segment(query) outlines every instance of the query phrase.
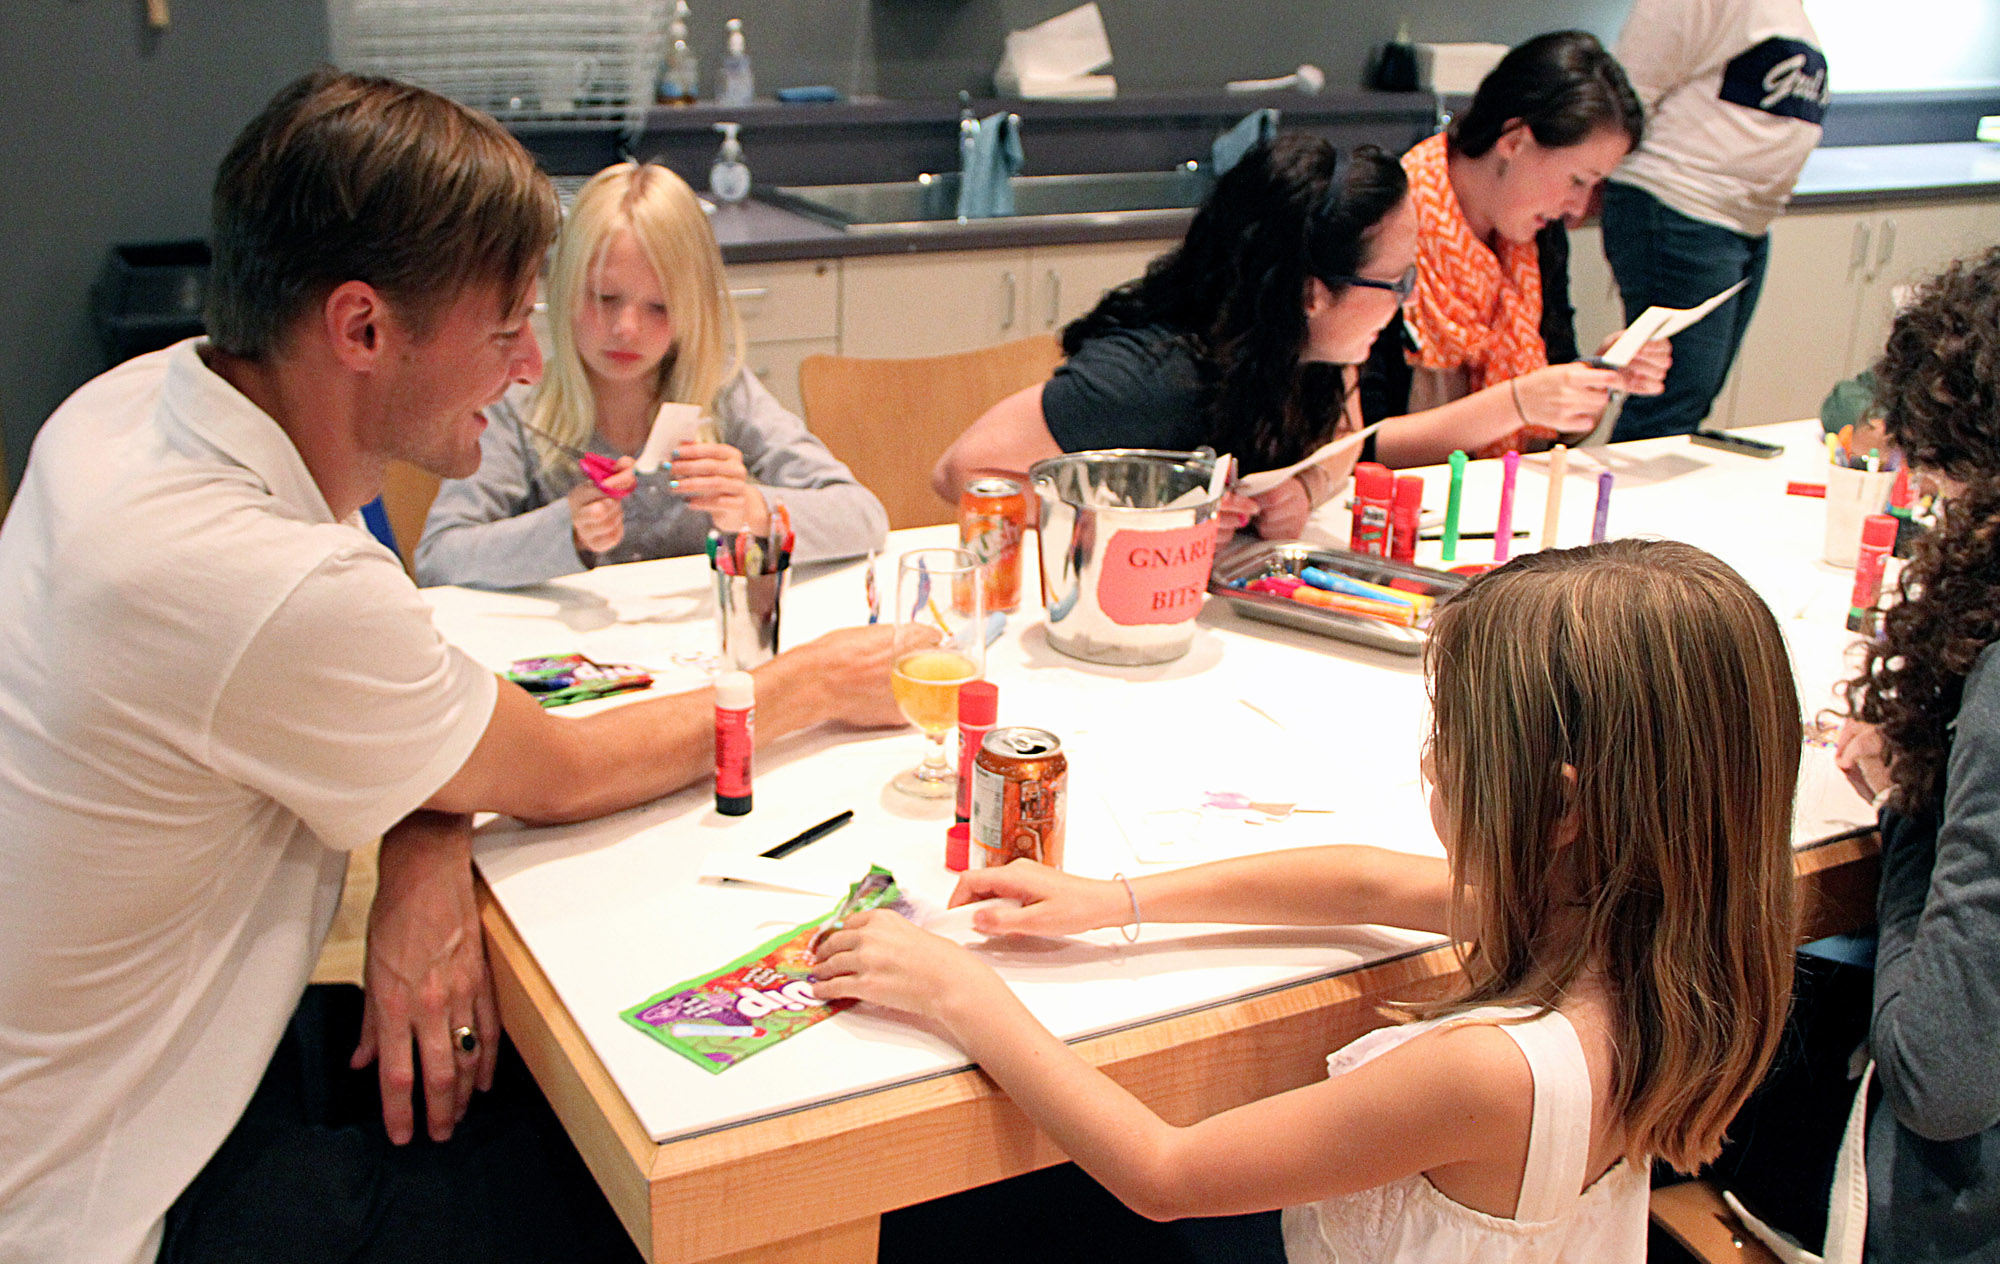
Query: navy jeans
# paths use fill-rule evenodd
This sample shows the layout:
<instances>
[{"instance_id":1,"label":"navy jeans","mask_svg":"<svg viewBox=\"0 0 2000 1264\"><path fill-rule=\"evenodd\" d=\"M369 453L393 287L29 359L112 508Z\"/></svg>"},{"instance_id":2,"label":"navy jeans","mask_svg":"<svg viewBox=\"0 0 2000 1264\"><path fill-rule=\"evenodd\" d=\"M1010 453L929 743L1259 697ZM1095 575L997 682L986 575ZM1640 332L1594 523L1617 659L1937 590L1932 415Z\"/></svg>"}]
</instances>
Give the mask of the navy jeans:
<instances>
[{"instance_id":1,"label":"navy jeans","mask_svg":"<svg viewBox=\"0 0 2000 1264\"><path fill-rule=\"evenodd\" d=\"M1769 235L1754 238L1681 215L1642 190L1612 182L1604 188L1601 217L1605 253L1621 291L1628 324L1651 305L1682 309L1696 306L1729 285L1748 278L1744 289L1701 321L1672 338L1673 358L1662 395L1627 397L1612 437L1619 442L1691 432L1703 424L1734 360L1761 291L1768 255Z\"/></svg>"}]
</instances>

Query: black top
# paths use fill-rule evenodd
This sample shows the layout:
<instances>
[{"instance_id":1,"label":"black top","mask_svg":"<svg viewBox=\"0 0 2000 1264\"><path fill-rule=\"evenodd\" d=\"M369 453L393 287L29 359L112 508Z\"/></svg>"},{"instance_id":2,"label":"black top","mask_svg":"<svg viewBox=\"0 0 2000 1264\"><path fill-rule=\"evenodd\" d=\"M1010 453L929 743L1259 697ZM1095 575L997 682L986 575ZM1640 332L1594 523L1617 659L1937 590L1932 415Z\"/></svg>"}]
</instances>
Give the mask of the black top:
<instances>
[{"instance_id":1,"label":"black top","mask_svg":"<svg viewBox=\"0 0 2000 1264\"><path fill-rule=\"evenodd\" d=\"M1125 447L1186 451L1205 445L1219 450L1226 446L1209 415L1213 373L1197 359L1192 335L1165 324L1114 329L1090 338L1060 366L1043 388L1042 411L1049 432L1063 452ZM1340 391L1337 365L1308 365L1304 390ZM1237 452L1242 472L1278 467L1305 456L1313 443L1274 461L1259 462ZM1372 435L1363 446L1362 460L1374 460Z\"/></svg>"},{"instance_id":2,"label":"black top","mask_svg":"<svg viewBox=\"0 0 2000 1264\"><path fill-rule=\"evenodd\" d=\"M1545 227L1536 237L1541 275L1543 306L1540 330L1550 364L1568 363L1579 356L1574 326L1575 311L1569 297L1569 242L1565 226L1560 220ZM1406 337L1404 323L1398 319L1385 328L1374 344L1362 373L1359 389L1364 424L1407 413L1414 372L1405 357Z\"/></svg>"},{"instance_id":3,"label":"black top","mask_svg":"<svg viewBox=\"0 0 2000 1264\"><path fill-rule=\"evenodd\" d=\"M1215 441L1205 414L1211 388L1186 336L1164 323L1112 330L1088 340L1057 369L1042 391L1042 411L1050 434L1065 452L1121 447L1155 448L1186 451Z\"/></svg>"}]
</instances>

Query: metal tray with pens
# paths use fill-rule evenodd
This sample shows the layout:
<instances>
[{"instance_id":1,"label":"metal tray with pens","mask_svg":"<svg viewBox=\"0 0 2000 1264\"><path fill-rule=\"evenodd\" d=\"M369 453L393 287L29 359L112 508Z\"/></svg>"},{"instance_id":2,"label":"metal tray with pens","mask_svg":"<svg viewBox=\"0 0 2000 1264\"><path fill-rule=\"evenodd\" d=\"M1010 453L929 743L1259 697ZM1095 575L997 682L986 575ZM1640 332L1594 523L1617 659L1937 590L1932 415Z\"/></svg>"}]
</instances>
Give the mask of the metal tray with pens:
<instances>
[{"instance_id":1,"label":"metal tray with pens","mask_svg":"<svg viewBox=\"0 0 2000 1264\"><path fill-rule=\"evenodd\" d=\"M1307 605L1289 598L1232 586L1266 575L1299 577L1307 567L1338 573L1369 583L1405 587L1442 600L1466 585L1465 577L1391 561L1382 557L1317 546L1299 541L1266 541L1219 556L1211 573L1209 591L1228 601L1237 614L1406 655L1421 655L1429 638L1425 620L1411 627Z\"/></svg>"}]
</instances>

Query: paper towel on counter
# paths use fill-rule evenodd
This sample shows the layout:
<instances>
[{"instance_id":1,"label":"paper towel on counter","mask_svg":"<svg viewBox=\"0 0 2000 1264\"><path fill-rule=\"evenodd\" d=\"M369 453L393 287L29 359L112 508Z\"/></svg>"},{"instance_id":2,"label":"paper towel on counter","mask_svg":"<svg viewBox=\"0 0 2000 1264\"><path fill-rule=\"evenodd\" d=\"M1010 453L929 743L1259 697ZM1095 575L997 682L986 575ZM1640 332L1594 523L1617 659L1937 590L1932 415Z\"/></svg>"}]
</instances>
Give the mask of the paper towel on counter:
<instances>
[{"instance_id":1,"label":"paper towel on counter","mask_svg":"<svg viewBox=\"0 0 2000 1264\"><path fill-rule=\"evenodd\" d=\"M1103 99L1115 96L1115 76L1097 73L1112 62L1112 52L1098 5L1093 1L1029 28L1009 33L994 79L1000 94L1032 99Z\"/></svg>"}]
</instances>

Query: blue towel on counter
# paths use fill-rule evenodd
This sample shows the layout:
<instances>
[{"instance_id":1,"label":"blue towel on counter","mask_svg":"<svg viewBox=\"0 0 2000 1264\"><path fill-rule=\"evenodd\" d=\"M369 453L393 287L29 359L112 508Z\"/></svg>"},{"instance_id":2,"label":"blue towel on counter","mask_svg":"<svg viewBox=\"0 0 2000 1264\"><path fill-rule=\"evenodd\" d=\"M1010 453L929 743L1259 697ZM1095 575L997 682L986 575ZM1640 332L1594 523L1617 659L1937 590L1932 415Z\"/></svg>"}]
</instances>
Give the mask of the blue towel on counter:
<instances>
[{"instance_id":1,"label":"blue towel on counter","mask_svg":"<svg viewBox=\"0 0 2000 1264\"><path fill-rule=\"evenodd\" d=\"M1268 107L1253 111L1218 137L1211 145L1211 160L1214 177L1219 178L1235 165L1254 145L1276 139L1279 122L1279 111Z\"/></svg>"},{"instance_id":2,"label":"blue towel on counter","mask_svg":"<svg viewBox=\"0 0 2000 1264\"><path fill-rule=\"evenodd\" d=\"M1012 215L1016 210L1010 179L1022 168L1024 156L1019 134L1019 116L1009 112L998 112L978 122L975 134L967 140L957 207L957 217L968 219Z\"/></svg>"}]
</instances>

